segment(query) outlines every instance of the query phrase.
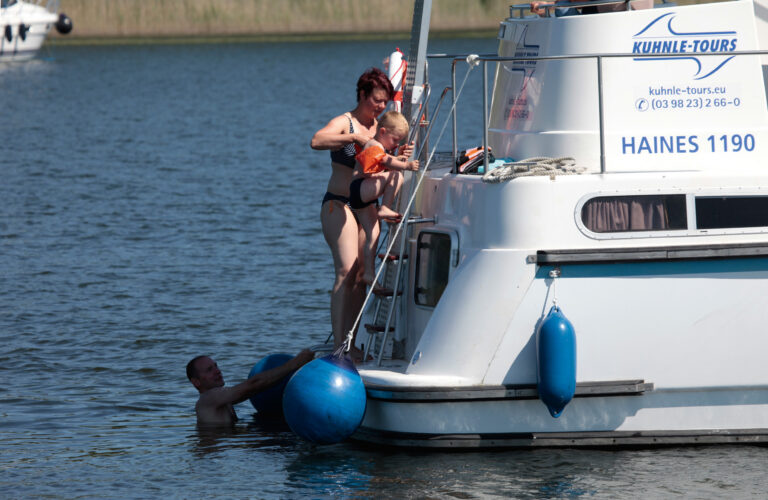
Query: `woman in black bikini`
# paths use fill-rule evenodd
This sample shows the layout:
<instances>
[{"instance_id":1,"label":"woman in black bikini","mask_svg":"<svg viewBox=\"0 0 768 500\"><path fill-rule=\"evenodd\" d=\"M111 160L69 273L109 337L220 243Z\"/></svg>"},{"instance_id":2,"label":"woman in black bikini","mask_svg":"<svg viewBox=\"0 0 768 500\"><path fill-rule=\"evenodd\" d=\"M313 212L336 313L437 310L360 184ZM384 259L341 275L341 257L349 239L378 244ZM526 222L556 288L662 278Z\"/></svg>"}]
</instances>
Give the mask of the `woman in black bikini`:
<instances>
[{"instance_id":1,"label":"woman in black bikini","mask_svg":"<svg viewBox=\"0 0 768 500\"><path fill-rule=\"evenodd\" d=\"M371 68L361 75L357 83L357 106L352 110L336 117L315 133L311 141L311 148L318 150L330 150L332 171L321 209L322 230L333 257L335 273L335 279L331 296L331 321L335 347L340 346L353 325L364 299L365 285L362 279L362 266L358 264L365 237L349 205L349 189L355 164L356 149L361 148L375 135L378 123L377 118L385 109L389 100L394 96L394 89L386 74L377 68ZM353 358L359 361L363 354L356 348L351 353Z\"/></svg>"}]
</instances>

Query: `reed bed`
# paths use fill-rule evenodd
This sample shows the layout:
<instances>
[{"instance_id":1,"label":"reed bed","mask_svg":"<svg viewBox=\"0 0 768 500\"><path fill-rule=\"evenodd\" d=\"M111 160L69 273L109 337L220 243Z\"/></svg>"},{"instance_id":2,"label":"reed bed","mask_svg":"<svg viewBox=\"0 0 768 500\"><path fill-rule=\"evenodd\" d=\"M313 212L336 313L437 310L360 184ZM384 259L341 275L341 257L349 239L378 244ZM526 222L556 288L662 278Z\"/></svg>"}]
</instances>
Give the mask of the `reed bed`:
<instances>
[{"instance_id":1,"label":"reed bed","mask_svg":"<svg viewBox=\"0 0 768 500\"><path fill-rule=\"evenodd\" d=\"M61 9L73 19L75 28L69 37L81 38L228 36L299 35L410 32L413 7L413 0L62 0ZM495 29L501 19L508 16L510 0L434 0L432 11L432 29L438 31L474 31Z\"/></svg>"}]
</instances>

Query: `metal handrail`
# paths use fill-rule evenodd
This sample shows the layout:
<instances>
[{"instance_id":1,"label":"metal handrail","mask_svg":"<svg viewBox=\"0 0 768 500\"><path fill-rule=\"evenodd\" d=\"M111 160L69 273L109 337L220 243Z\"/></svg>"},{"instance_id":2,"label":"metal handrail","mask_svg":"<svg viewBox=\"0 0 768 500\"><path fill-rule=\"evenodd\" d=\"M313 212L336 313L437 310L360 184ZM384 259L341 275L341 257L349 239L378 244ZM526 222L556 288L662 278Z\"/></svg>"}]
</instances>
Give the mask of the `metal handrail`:
<instances>
[{"instance_id":1,"label":"metal handrail","mask_svg":"<svg viewBox=\"0 0 768 500\"><path fill-rule=\"evenodd\" d=\"M451 74L451 88L456 90L456 66L458 62L465 61L470 54L459 55L457 54L428 54L427 59L452 59ZM457 100L454 90L453 94L452 119L452 153L454 168L457 162L458 154L458 145L457 130L458 122L456 104ZM492 57L497 54L481 54L479 58L488 57Z\"/></svg>"},{"instance_id":2,"label":"metal handrail","mask_svg":"<svg viewBox=\"0 0 768 500\"><path fill-rule=\"evenodd\" d=\"M402 210L403 216L401 221L397 225L393 236L390 230L389 242L382 263L377 270L373 282L377 283L385 267L397 237L401 236L401 249L405 239L407 238L407 234L400 234L407 225L416 195L430 166L435 153L434 147L421 167L417 179L410 179L410 193L406 207ZM374 290L372 285L366 295L355 320L347 335L344 345L347 352L351 347L354 335L358 327ZM427 129L423 139L418 144L415 149L416 157L420 156L423 152L428 138L445 96L450 87L446 87L442 93L439 103L427 125ZM472 64L467 72L466 76L453 101L451 112L453 112L457 101L466 83L471 70L477 64ZM383 350L386 343L387 326L385 326L381 349ZM447 124L447 119L438 135L438 144ZM393 299L389 307L395 307L397 295L393 292ZM402 272L402 259L398 259L400 268L399 272ZM435 223L435 218L430 222ZM381 358L380 350L379 363Z\"/></svg>"},{"instance_id":3,"label":"metal handrail","mask_svg":"<svg viewBox=\"0 0 768 500\"><path fill-rule=\"evenodd\" d=\"M407 238L407 232L409 227L408 222L410 215L410 207L403 215L404 219L402 223L405 227L404 234L400 235L400 248L399 252L400 258L398 259L393 286L393 293L384 327L383 335L377 359L377 365L380 367L391 324L394 316L394 312L397 302L397 293L400 283L403 268L405 249L405 245ZM442 92L422 140L420 151L414 157L420 156L423 150L435 121L438 115L444 99L448 91L453 89L447 86ZM385 254L380 268L376 277L376 282L382 270L387 265L391 247ZM410 181L409 198L413 196L415 189L415 183ZM429 167L428 162L421 168L425 169Z\"/></svg>"},{"instance_id":4,"label":"metal handrail","mask_svg":"<svg viewBox=\"0 0 768 500\"><path fill-rule=\"evenodd\" d=\"M409 125L409 133L406 144L410 144L414 139L419 130L418 123L419 123L423 112L420 107L418 113L413 113L413 108L411 109L412 115ZM423 85L424 89L419 98L414 104L419 106L423 104L425 109L431 94L431 86L427 81Z\"/></svg>"},{"instance_id":5,"label":"metal handrail","mask_svg":"<svg viewBox=\"0 0 768 500\"><path fill-rule=\"evenodd\" d=\"M388 262L388 258L391 253L394 242L407 222L418 185L411 180L410 185L409 201L406 208L403 212L403 220L398 224L394 235L390 232L389 237L390 241L381 264L378 269L374 278L374 283L378 282L379 278ZM388 313L377 361L380 366L388 334L389 327L391 323L395 306L397 302L397 291L404 258L398 261L392 299ZM443 91L436 107L428 123L426 131L414 151L414 156L419 157L422 153L428 137L438 115L445 96L452 87L446 87ZM363 314L375 288L371 286L364 299L363 303L352 327L347 335L347 342L351 342L352 337L360 323ZM423 179L424 172L429 168L432 157L430 156L421 168L422 173L419 180ZM407 236L404 233L401 237L401 256L403 255L402 246ZM422 116L420 111L417 116Z\"/></svg>"},{"instance_id":6,"label":"metal handrail","mask_svg":"<svg viewBox=\"0 0 768 500\"><path fill-rule=\"evenodd\" d=\"M603 59L622 58L657 58L680 57L680 53L664 53L648 54L626 53L601 53L597 54L581 54L542 56L509 56L461 54L451 55L442 54L428 55L428 57L439 58L454 58L454 63L452 67L452 79L455 79L455 63L473 57L475 61L483 62L483 148L488 147L488 135L487 96L488 92L487 71L487 63L493 63L527 61L547 61L562 60L595 59L597 67L598 89L599 134L600 138L600 173L606 173L605 158L605 138L602 70ZM685 52L685 57L714 56L731 56L768 55L768 50L744 50L728 52ZM457 137L457 124L455 116L456 103L454 100L454 112L453 135ZM485 171L488 172L488 155L485 155L484 161ZM456 161L456 147L454 142L454 165Z\"/></svg>"}]
</instances>

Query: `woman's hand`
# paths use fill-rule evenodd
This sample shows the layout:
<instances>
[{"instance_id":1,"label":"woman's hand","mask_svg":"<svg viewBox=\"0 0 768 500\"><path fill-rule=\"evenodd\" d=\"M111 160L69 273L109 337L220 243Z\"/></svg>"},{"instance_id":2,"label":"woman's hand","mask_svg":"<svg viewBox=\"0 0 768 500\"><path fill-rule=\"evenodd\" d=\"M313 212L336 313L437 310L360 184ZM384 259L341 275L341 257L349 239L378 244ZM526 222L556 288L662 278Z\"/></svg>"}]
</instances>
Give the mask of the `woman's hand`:
<instances>
[{"instance_id":1,"label":"woman's hand","mask_svg":"<svg viewBox=\"0 0 768 500\"><path fill-rule=\"evenodd\" d=\"M352 141L356 144L362 148L372 139L373 139L373 136L369 136L365 134L361 133L355 133L350 135L352 135Z\"/></svg>"}]
</instances>

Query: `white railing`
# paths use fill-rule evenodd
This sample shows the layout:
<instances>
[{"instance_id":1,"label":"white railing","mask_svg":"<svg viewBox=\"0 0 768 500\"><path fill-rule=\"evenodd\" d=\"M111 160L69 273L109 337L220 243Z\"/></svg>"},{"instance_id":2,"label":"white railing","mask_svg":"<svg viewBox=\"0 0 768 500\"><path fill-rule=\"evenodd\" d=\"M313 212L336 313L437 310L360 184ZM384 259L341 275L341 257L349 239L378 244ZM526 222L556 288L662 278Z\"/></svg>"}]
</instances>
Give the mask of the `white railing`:
<instances>
[{"instance_id":1,"label":"white railing","mask_svg":"<svg viewBox=\"0 0 768 500\"><path fill-rule=\"evenodd\" d=\"M451 78L455 89L456 63L466 61L472 64L483 63L483 140L482 147L488 147L488 131L489 121L487 100L488 96L488 88L487 67L488 63L567 60L592 59L596 60L598 103L598 111L599 115L598 124L600 144L600 173L606 173L604 108L603 95L603 60L617 58L637 58L639 54L631 53L603 53L599 54L584 54L517 57L502 57L494 55L457 54L430 54L427 58L453 58L453 63L451 67ZM747 50L743 51L723 52L697 52L686 53L686 56L695 57L768 55L768 50ZM453 105L451 109L453 116L453 158L455 166L457 157L457 132L458 120L456 114L457 96L454 95ZM643 58L658 58L679 57L680 53L658 53L654 54L642 54ZM484 164L486 173L488 170L488 155L485 155ZM613 0L604 3L615 3Z\"/></svg>"}]
</instances>

